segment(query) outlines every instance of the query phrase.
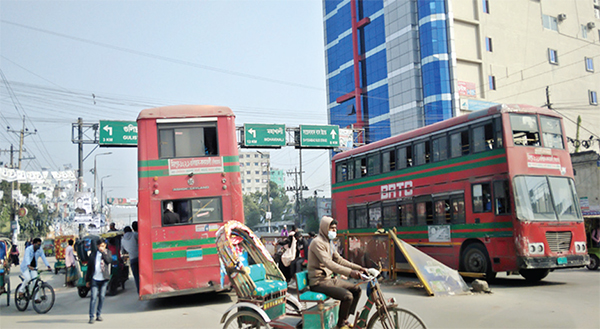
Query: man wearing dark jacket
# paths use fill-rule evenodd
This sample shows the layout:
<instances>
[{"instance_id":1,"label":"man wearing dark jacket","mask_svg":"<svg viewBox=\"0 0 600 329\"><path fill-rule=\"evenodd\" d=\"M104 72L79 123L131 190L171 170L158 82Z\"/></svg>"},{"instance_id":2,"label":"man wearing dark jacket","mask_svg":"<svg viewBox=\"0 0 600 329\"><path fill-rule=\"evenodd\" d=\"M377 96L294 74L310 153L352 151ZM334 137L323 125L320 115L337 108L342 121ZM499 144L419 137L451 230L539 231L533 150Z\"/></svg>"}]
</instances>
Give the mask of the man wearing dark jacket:
<instances>
[{"instance_id":1,"label":"man wearing dark jacket","mask_svg":"<svg viewBox=\"0 0 600 329\"><path fill-rule=\"evenodd\" d=\"M110 270L112 262L112 254L106 247L106 243L104 239L97 240L97 247L96 251L92 252L88 260L86 276L86 286L91 289L91 297L89 310L90 324L94 324L94 320L99 321L103 320L101 316L102 308L110 276Z\"/></svg>"}]
</instances>

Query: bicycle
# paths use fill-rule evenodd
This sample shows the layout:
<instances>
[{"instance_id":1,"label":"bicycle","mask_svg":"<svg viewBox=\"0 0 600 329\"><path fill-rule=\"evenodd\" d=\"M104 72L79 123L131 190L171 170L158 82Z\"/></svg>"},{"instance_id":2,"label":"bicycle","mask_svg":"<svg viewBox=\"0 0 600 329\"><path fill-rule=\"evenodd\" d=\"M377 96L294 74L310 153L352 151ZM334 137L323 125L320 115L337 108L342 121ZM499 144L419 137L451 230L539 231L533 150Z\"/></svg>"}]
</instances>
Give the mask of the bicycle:
<instances>
[{"instance_id":1,"label":"bicycle","mask_svg":"<svg viewBox=\"0 0 600 329\"><path fill-rule=\"evenodd\" d=\"M51 285L45 282L41 278L41 273L46 272L53 272L50 270L39 270L37 276L31 280L25 288L23 297L18 294L22 284L21 282L17 287L15 293L15 302L16 306L19 311L25 311L27 308L30 300L34 299L32 304L33 308L37 313L42 314L47 313L53 307L55 300L55 292ZM22 274L18 277L23 281L24 281Z\"/></svg>"}]
</instances>

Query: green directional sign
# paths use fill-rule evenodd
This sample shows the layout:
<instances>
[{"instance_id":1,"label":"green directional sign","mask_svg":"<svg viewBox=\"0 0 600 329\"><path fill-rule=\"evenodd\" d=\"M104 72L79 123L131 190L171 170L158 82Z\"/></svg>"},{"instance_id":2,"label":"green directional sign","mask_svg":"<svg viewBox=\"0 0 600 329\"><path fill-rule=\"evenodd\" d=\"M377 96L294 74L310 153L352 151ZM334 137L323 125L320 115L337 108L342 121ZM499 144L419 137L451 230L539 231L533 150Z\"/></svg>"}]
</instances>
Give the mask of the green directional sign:
<instances>
[{"instance_id":1,"label":"green directional sign","mask_svg":"<svg viewBox=\"0 0 600 329\"><path fill-rule=\"evenodd\" d=\"M284 124L244 124L244 145L247 147L277 147L285 146L286 141L285 130L286 129Z\"/></svg>"},{"instance_id":2,"label":"green directional sign","mask_svg":"<svg viewBox=\"0 0 600 329\"><path fill-rule=\"evenodd\" d=\"M101 119L99 129L99 146L129 146L136 147L138 134L137 131L137 123L134 121L102 121Z\"/></svg>"},{"instance_id":3,"label":"green directional sign","mask_svg":"<svg viewBox=\"0 0 600 329\"><path fill-rule=\"evenodd\" d=\"M300 147L332 148L339 147L339 126L335 125L300 125Z\"/></svg>"}]
</instances>

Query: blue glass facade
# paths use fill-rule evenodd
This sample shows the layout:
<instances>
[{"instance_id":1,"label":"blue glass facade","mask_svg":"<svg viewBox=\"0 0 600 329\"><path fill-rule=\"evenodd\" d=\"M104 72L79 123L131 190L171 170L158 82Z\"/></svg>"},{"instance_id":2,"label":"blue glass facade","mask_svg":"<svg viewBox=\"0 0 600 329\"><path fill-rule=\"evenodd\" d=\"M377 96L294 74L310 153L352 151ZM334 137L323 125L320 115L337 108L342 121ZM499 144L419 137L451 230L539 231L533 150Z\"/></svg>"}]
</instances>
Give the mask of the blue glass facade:
<instances>
[{"instance_id":1,"label":"blue glass facade","mask_svg":"<svg viewBox=\"0 0 600 329\"><path fill-rule=\"evenodd\" d=\"M384 4L383 0L340 0L336 1L324 1L324 19L326 46L329 123L345 128L357 123L356 101L353 97L339 104L336 99L355 90L351 1L356 3L357 22L368 17L370 22L357 30L358 54L365 57L359 63L359 87L364 91L360 98L367 143L377 141L406 130L447 119L452 116L451 83L448 49L445 0L420 0L416 2L409 0L389 0ZM414 20L418 13L418 29L413 27L417 24L399 20L400 15ZM407 41L418 45L420 49L405 50ZM397 123L403 120L415 121L410 125Z\"/></svg>"}]
</instances>

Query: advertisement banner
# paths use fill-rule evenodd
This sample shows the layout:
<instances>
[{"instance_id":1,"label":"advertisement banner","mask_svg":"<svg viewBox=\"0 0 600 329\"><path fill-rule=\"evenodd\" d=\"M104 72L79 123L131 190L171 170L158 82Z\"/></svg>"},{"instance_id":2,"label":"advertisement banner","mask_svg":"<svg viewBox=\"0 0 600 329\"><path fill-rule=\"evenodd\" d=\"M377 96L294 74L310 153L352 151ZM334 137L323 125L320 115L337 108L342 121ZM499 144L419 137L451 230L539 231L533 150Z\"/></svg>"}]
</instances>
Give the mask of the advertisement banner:
<instances>
[{"instance_id":1,"label":"advertisement banner","mask_svg":"<svg viewBox=\"0 0 600 329\"><path fill-rule=\"evenodd\" d=\"M203 158L197 158L175 159L169 159L169 175L183 175L192 173L196 174L209 173L218 173L223 172L223 162L221 157L207 157Z\"/></svg>"},{"instance_id":2,"label":"advertisement banner","mask_svg":"<svg viewBox=\"0 0 600 329\"><path fill-rule=\"evenodd\" d=\"M560 170L561 168L560 158L557 156L547 155L535 154L531 154L527 153L527 166L530 168L554 169Z\"/></svg>"}]
</instances>

